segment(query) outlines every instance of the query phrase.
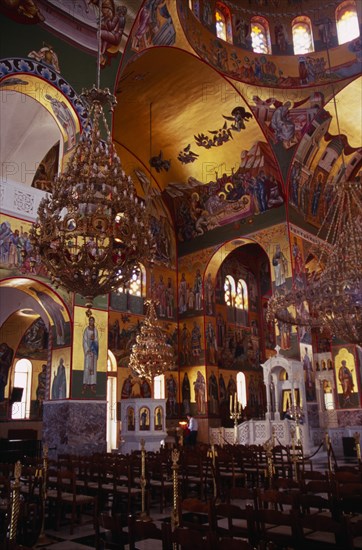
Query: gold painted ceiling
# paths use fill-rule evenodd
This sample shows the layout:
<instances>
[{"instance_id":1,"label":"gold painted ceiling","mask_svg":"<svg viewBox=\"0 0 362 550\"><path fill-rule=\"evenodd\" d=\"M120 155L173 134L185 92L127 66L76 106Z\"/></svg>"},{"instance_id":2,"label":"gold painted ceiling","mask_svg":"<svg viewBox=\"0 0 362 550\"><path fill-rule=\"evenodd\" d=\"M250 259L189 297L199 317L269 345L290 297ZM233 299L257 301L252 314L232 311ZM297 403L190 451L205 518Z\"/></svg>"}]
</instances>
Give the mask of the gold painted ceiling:
<instances>
[{"instance_id":1,"label":"gold painted ceiling","mask_svg":"<svg viewBox=\"0 0 362 550\"><path fill-rule=\"evenodd\" d=\"M324 109L332 116L328 132L336 136L340 130L350 147L345 153L345 158L361 146L361 78L343 78L329 77L313 86L295 86L281 89L276 86L259 86L227 77L216 70L191 47L182 28L175 2L166 2L176 31L174 47L144 46L135 54L134 42L130 36L127 54L121 65L116 91L118 103L114 115L113 134L126 170L132 171L136 166L141 166L147 175L151 174L159 190L171 189L174 184L183 185L192 179L205 184L226 173L230 174L238 169L242 154L262 141L269 152L268 158L272 163L277 161L286 194L293 156L297 153L299 143L284 144L285 151L274 142L266 124L262 124L255 114L256 98L263 102L274 101L274 111L279 104L287 103L298 121L298 109L305 110L311 103L310 98L317 92L323 95ZM286 1L271 3L264 7L264 2L249 2L248 8L275 14L292 14L297 8ZM225 125L231 136L221 146L208 148L196 145L199 134L212 138ZM244 128L237 132L230 130L233 121L226 119L238 105L254 116L244 120ZM157 170L149 164L150 157L162 154L162 161L170 161L170 168ZM321 135L319 147L318 158L322 156L328 142ZM192 160L184 164L177 158L185 152L192 154ZM337 162L334 168L335 174L343 161L343 155ZM304 8L311 10L315 3L306 1ZM230 3L245 8L245 2ZM338 112L339 129L336 115L335 104ZM296 61L289 56L288 64Z\"/></svg>"},{"instance_id":2,"label":"gold painted ceiling","mask_svg":"<svg viewBox=\"0 0 362 550\"><path fill-rule=\"evenodd\" d=\"M344 134L344 151L335 162L329 177L336 177L342 163L351 161L362 144L361 103L361 45L357 42L314 52L307 56L281 55L262 56L217 39L213 30L204 25L204 15L199 19L188 10L189 2L176 0L149 1L109 0L113 7L127 7L126 25L118 46L109 46L109 64L120 67L113 83L118 102L112 124L114 138L126 172L134 175L141 170L145 176L140 193L147 192L146 179L152 176L155 195L166 192L168 197L177 197L183 186L205 185L226 174L230 176L242 166L243 171L271 168L286 199L294 160L300 158L305 162L306 137L318 109L327 122L320 121L321 132L316 127L312 140L317 143L317 149L307 161L308 171L313 173L335 135ZM292 17L303 12L313 20L315 36L318 40L318 20L322 14L332 15L339 2L334 0L322 4L313 0L291 2L287 0L257 0L241 1L225 2L239 16L250 18L253 14L268 17L273 41L276 21L290 22ZM53 29L65 40L69 39L69 14L65 6L59 18L59 29L55 21L48 19L44 0L36 2L45 19L42 25L49 30ZM85 21L78 20L87 32L93 28L86 51L95 53L97 2L89 2ZM293 130L291 137L277 138L271 121L278 109L284 108L284 124ZM359 158L354 166L353 175L358 175L361 163ZM0 7L6 5L7 13L12 17L8 3L0 1ZM53 9L57 2L50 1L48 7ZM57 55L62 68L62 51Z\"/></svg>"}]
</instances>

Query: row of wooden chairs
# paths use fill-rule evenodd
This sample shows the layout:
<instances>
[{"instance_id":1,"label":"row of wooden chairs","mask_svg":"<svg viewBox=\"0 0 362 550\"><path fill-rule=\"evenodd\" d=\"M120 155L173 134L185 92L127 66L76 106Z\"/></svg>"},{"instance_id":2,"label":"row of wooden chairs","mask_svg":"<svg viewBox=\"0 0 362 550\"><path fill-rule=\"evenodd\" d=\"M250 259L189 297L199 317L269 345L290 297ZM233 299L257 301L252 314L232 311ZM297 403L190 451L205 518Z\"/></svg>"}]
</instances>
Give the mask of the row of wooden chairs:
<instances>
[{"instance_id":1,"label":"row of wooden chairs","mask_svg":"<svg viewBox=\"0 0 362 550\"><path fill-rule=\"evenodd\" d=\"M127 544L130 550L136 550L138 541L147 540L150 546L151 541L159 541L158 547L162 547L163 550L185 549L186 550L253 550L254 547L245 540L219 536L216 532L208 531L200 531L198 528L188 527L184 525L172 528L170 522L163 522L159 525L151 521L145 521L136 517L135 515L129 515L126 522L123 517L109 515L104 513L100 516L98 533L96 546L98 550L123 550ZM105 531L102 534L100 528Z\"/></svg>"},{"instance_id":2,"label":"row of wooden chairs","mask_svg":"<svg viewBox=\"0 0 362 550\"><path fill-rule=\"evenodd\" d=\"M252 546L263 547L270 543L280 547L302 548L328 550L333 548L340 549L352 549L354 545L354 539L362 535L362 519L360 514L347 514L329 508L328 501L314 500L315 495L302 494L287 491L265 490L250 491L249 489L235 488L230 493L228 502L222 503L209 501L205 508L205 503L193 499L180 502L179 507L180 526L185 527L193 527L205 532L210 531L218 536L229 536L247 539ZM203 518L195 521L196 516Z\"/></svg>"},{"instance_id":3,"label":"row of wooden chairs","mask_svg":"<svg viewBox=\"0 0 362 550\"><path fill-rule=\"evenodd\" d=\"M97 548L122 549L127 543L130 550L135 549L138 540L153 539L162 541L162 549L178 548L208 550L221 548L240 549L292 548L298 550L354 550L354 540L362 535L362 521L351 522L346 516L338 520L319 514L298 516L294 510L286 512L268 508L255 511L251 507L247 507L244 514L240 514L237 506L222 504L215 507L211 505L207 511L200 512L194 503L194 518L198 514L206 516L202 521L188 521L185 514L180 516L180 525L172 530L170 521L162 523L161 527L150 521L143 521L130 515L127 524L118 517L103 514L100 524L107 531L107 535L99 536ZM232 517L245 522L246 526L245 530L239 526L230 527L227 523L221 521Z\"/></svg>"}]
</instances>

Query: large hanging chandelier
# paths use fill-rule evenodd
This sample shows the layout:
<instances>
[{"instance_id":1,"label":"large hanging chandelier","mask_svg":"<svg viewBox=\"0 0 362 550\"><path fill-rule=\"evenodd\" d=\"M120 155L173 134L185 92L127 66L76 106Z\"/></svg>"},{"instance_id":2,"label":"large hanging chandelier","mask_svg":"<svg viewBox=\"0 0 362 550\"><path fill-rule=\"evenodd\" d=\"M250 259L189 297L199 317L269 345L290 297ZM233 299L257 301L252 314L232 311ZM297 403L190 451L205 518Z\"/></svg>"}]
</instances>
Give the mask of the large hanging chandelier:
<instances>
[{"instance_id":1,"label":"large hanging chandelier","mask_svg":"<svg viewBox=\"0 0 362 550\"><path fill-rule=\"evenodd\" d=\"M129 363L129 367L137 376L144 377L152 382L154 377L165 373L165 372L174 368L174 352L172 346L166 342L166 334L160 325L156 314L154 302L152 300L148 302L148 310L144 322L136 339L136 344L133 345Z\"/></svg>"},{"instance_id":2,"label":"large hanging chandelier","mask_svg":"<svg viewBox=\"0 0 362 550\"><path fill-rule=\"evenodd\" d=\"M88 106L88 116L83 132L64 173L52 181L52 194L42 199L38 211L38 218L30 232L32 242L50 276L52 283L56 286L63 285L68 291L78 293L85 297L89 309L94 298L126 285L140 264L152 263L155 246L149 223L148 211L145 203L138 198L131 178L125 174L113 144L104 111L104 107L114 108L117 99L108 90L100 87L101 29L102 0L99 1L97 85L82 92L82 98Z\"/></svg>"},{"instance_id":3,"label":"large hanging chandelier","mask_svg":"<svg viewBox=\"0 0 362 550\"><path fill-rule=\"evenodd\" d=\"M335 198L317 235L325 235L325 243L315 254L317 258L317 268L302 288L294 287L286 293L276 293L268 302L268 318L275 318L283 323L308 326L324 330L331 336L335 336L349 343L362 345L362 217L362 186L360 181L342 181L334 185Z\"/></svg>"},{"instance_id":4,"label":"large hanging chandelier","mask_svg":"<svg viewBox=\"0 0 362 550\"><path fill-rule=\"evenodd\" d=\"M86 127L65 172L52 181L52 195L42 199L38 211L38 219L31 229L32 241L38 251L54 285L61 285L70 291L82 294L90 305L94 297L108 292L128 282L137 265L151 259L154 245L145 204L138 198L131 178L126 175L111 140L111 136L103 110L105 105L114 106L115 99L108 89L93 88L81 94L89 103L89 114ZM102 136L102 128L105 132L105 140Z\"/></svg>"},{"instance_id":5,"label":"large hanging chandelier","mask_svg":"<svg viewBox=\"0 0 362 550\"><path fill-rule=\"evenodd\" d=\"M285 292L276 292L269 301L267 315L268 320L276 319L282 323L317 328L330 337L335 337L350 343L362 345L362 184L360 180L351 181L345 177L346 167L343 148L341 149L342 165L338 173L342 176L333 183L331 204L318 232L320 246L311 250L317 260L315 269L302 286L294 284L291 290ZM338 136L342 136L339 121L335 88L332 82L333 100ZM327 40L326 49L329 71L332 71Z\"/></svg>"}]
</instances>

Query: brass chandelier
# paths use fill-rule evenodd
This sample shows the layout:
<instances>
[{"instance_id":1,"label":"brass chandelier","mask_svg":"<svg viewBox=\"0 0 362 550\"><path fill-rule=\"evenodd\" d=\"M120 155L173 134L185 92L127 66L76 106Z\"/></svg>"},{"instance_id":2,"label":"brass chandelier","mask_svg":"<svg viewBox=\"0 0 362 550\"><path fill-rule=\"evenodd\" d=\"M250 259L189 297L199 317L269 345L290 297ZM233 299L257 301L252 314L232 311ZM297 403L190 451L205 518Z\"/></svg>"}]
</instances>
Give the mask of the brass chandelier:
<instances>
[{"instance_id":1,"label":"brass chandelier","mask_svg":"<svg viewBox=\"0 0 362 550\"><path fill-rule=\"evenodd\" d=\"M343 148L341 150L342 164L339 170L340 177L333 182L332 199L330 206L317 234L321 243L319 247L311 250L317 260L316 268L303 285L294 284L291 290L284 293L277 292L269 301L267 315L269 320L276 319L283 323L317 328L330 337L336 337L348 343L362 345L362 184L361 179L346 178L346 166ZM338 136L342 136L339 121L335 88L332 82L333 100ZM329 71L332 71L328 43L326 49Z\"/></svg>"},{"instance_id":2,"label":"brass chandelier","mask_svg":"<svg viewBox=\"0 0 362 550\"><path fill-rule=\"evenodd\" d=\"M150 300L148 303L148 310L144 322L136 339L136 344L133 345L129 363L129 366L135 375L143 377L152 382L154 377L165 373L165 372L174 368L174 352L172 346L166 342L166 335L157 318L154 301Z\"/></svg>"},{"instance_id":3,"label":"brass chandelier","mask_svg":"<svg viewBox=\"0 0 362 550\"><path fill-rule=\"evenodd\" d=\"M268 302L268 319L275 318L283 323L308 326L325 330L330 337L335 336L349 343L362 345L362 185L360 181L343 181L334 184L335 198L321 227L318 234L326 233L325 242L315 254L317 258L317 268L302 288L294 287L285 293L276 293Z\"/></svg>"},{"instance_id":4,"label":"brass chandelier","mask_svg":"<svg viewBox=\"0 0 362 550\"><path fill-rule=\"evenodd\" d=\"M32 242L38 251L54 285L62 285L69 291L79 293L91 304L94 297L111 291L128 282L134 270L140 262L151 261L154 244L148 220L148 214L144 203L138 199L132 180L125 173L112 143L111 136L103 110L104 105L114 106L115 99L108 89L102 90L94 87L82 94L91 103L86 129L83 133L65 172L52 181L52 195L42 199L38 211L38 219L31 229ZM101 139L101 125L106 129L106 140Z\"/></svg>"},{"instance_id":5,"label":"brass chandelier","mask_svg":"<svg viewBox=\"0 0 362 550\"><path fill-rule=\"evenodd\" d=\"M82 92L82 99L89 105L87 121L80 139L64 173L52 180L52 194L42 199L38 211L38 218L30 232L31 240L55 286L63 285L68 291L82 294L90 308L94 297L107 293L127 284L140 263L152 263L155 246L149 223L147 204L138 198L131 178L125 174L119 157L112 142L111 135L104 112L106 105L112 111L117 101L107 88L100 90L100 43L101 5L99 11L97 85Z\"/></svg>"}]
</instances>

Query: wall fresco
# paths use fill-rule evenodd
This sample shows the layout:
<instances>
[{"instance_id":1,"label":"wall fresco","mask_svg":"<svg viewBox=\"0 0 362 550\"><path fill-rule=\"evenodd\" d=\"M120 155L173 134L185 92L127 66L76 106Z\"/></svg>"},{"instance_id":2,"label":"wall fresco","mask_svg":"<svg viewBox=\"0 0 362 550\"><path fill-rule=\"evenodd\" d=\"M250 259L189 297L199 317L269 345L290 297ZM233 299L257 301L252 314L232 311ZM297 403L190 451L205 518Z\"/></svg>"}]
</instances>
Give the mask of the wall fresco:
<instances>
[{"instance_id":1,"label":"wall fresco","mask_svg":"<svg viewBox=\"0 0 362 550\"><path fill-rule=\"evenodd\" d=\"M240 167L236 172L230 175L225 174L205 184L193 178L189 179L173 202L174 211L176 222L178 240L182 242L196 239L211 230L231 224L248 217L261 215L268 210L280 207L284 202L282 186L278 169L267 144L259 142L248 151L242 151ZM164 194L173 196L173 184L164 190ZM259 170L259 165L266 166L263 170Z\"/></svg>"}]
</instances>

